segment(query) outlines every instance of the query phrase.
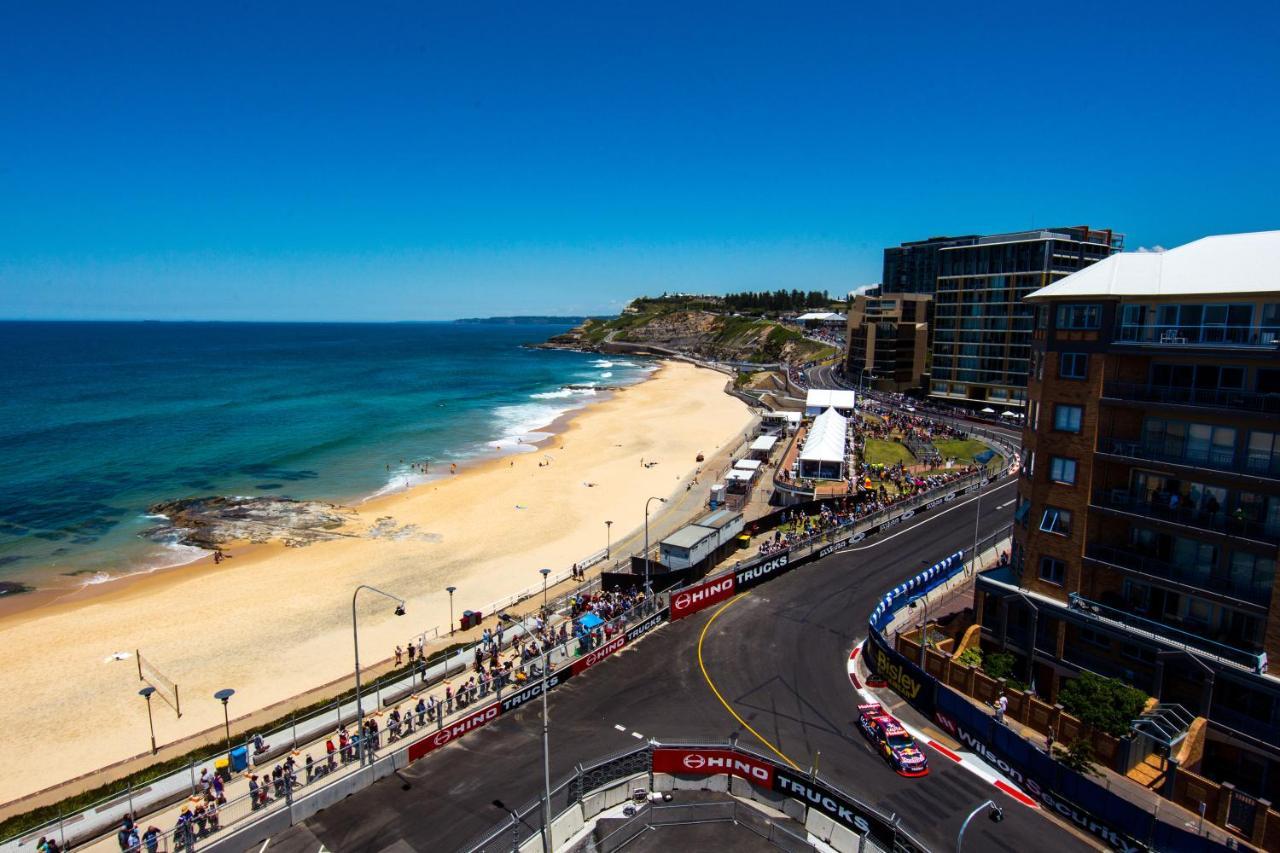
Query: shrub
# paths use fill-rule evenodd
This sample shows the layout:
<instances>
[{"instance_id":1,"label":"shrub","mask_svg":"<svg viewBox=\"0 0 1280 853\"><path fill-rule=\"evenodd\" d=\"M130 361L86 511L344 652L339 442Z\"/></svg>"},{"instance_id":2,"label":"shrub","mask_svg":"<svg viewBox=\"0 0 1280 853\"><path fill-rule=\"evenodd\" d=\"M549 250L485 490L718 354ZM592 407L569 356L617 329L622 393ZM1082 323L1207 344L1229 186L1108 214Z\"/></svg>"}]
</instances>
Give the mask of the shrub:
<instances>
[{"instance_id":1,"label":"shrub","mask_svg":"<svg viewBox=\"0 0 1280 853\"><path fill-rule=\"evenodd\" d=\"M1005 652L996 652L986 656L982 663L982 669L985 674L994 679L1008 679L1012 675L1016 661L1013 655Z\"/></svg>"},{"instance_id":2,"label":"shrub","mask_svg":"<svg viewBox=\"0 0 1280 853\"><path fill-rule=\"evenodd\" d=\"M1055 745L1053 757L1069 769L1086 776L1099 776L1103 775L1095 768L1096 758L1091 742L1086 739L1081 738L1073 741L1065 748L1060 745Z\"/></svg>"},{"instance_id":3,"label":"shrub","mask_svg":"<svg viewBox=\"0 0 1280 853\"><path fill-rule=\"evenodd\" d=\"M983 655L980 647L970 647L960 654L955 660L962 665L981 668L983 663Z\"/></svg>"},{"instance_id":4,"label":"shrub","mask_svg":"<svg viewBox=\"0 0 1280 853\"><path fill-rule=\"evenodd\" d=\"M1106 678L1090 672L1086 672L1064 684L1057 699L1067 712L1099 730L1116 737L1122 737L1130 731L1131 722L1140 715L1148 698L1145 693L1114 678Z\"/></svg>"}]
</instances>

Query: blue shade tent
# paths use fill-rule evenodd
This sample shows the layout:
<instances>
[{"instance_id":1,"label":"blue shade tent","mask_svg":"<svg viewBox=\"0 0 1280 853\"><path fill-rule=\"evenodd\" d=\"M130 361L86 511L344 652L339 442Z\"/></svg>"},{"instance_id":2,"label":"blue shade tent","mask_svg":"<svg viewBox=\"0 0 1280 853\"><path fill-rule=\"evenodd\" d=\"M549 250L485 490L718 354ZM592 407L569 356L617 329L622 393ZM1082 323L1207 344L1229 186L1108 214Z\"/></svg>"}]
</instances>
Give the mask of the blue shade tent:
<instances>
[{"instance_id":1,"label":"blue shade tent","mask_svg":"<svg viewBox=\"0 0 1280 853\"><path fill-rule=\"evenodd\" d=\"M995 456L995 452L989 449L974 456L975 462L984 465L988 463Z\"/></svg>"},{"instance_id":2,"label":"blue shade tent","mask_svg":"<svg viewBox=\"0 0 1280 853\"><path fill-rule=\"evenodd\" d=\"M589 631L603 624L604 620L594 613L588 613L579 620L582 627Z\"/></svg>"}]
</instances>

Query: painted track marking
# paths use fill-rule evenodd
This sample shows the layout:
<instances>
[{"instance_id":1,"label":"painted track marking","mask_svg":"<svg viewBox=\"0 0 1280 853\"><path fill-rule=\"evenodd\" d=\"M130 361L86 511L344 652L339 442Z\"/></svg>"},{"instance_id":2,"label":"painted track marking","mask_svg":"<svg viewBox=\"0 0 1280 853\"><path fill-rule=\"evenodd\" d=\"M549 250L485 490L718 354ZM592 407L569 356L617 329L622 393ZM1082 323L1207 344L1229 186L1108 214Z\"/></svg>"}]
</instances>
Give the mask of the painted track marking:
<instances>
[{"instance_id":1,"label":"painted track marking","mask_svg":"<svg viewBox=\"0 0 1280 853\"><path fill-rule=\"evenodd\" d=\"M715 696L734 719L769 749L794 769L801 772L802 768L747 723L724 698L709 675L703 659L703 647L705 638L711 626L720 615L731 606L746 598L749 593L743 593L732 598L720 607L716 611L708 621L700 633L697 646L697 656L699 667L706 682Z\"/></svg>"}]
</instances>

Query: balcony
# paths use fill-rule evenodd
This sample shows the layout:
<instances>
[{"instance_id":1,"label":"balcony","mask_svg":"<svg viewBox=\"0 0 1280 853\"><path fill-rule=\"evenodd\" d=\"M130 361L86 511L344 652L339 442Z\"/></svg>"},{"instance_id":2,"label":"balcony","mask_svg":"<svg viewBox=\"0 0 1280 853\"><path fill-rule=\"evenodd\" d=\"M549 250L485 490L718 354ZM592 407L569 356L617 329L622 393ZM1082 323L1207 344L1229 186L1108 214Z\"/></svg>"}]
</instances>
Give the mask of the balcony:
<instances>
[{"instance_id":1,"label":"balcony","mask_svg":"<svg viewBox=\"0 0 1280 853\"><path fill-rule=\"evenodd\" d=\"M1251 325L1224 325L1188 326L1154 325L1119 325L1116 330L1114 344L1174 349L1203 348L1214 349L1252 349L1275 350L1280 349L1280 332L1273 328L1261 328Z\"/></svg>"},{"instance_id":2,"label":"balcony","mask_svg":"<svg viewBox=\"0 0 1280 853\"><path fill-rule=\"evenodd\" d=\"M1089 544L1086 549L1086 558L1130 574L1137 574L1152 580L1172 582L1186 588L1187 592L1207 598L1226 599L1263 608L1268 606L1271 595L1270 586L1254 586L1240 582L1211 568L1170 563L1150 556L1145 556L1131 548L1124 549L1102 544Z\"/></svg>"},{"instance_id":3,"label":"balcony","mask_svg":"<svg viewBox=\"0 0 1280 853\"><path fill-rule=\"evenodd\" d=\"M1174 524L1260 541L1274 546L1280 535L1280 525L1232 517L1223 508L1213 512L1188 506L1170 507L1168 503L1144 501L1133 495L1125 488L1094 490L1091 502L1092 506L1125 514L1140 516Z\"/></svg>"},{"instance_id":4,"label":"balcony","mask_svg":"<svg viewBox=\"0 0 1280 853\"><path fill-rule=\"evenodd\" d=\"M1198 407L1266 414L1280 414L1280 394L1156 385L1148 383L1133 383L1110 381L1104 383L1103 398L1126 401L1147 402L1169 405Z\"/></svg>"},{"instance_id":5,"label":"balcony","mask_svg":"<svg viewBox=\"0 0 1280 853\"><path fill-rule=\"evenodd\" d=\"M1183 442L1148 442L1102 437L1098 437L1098 453L1122 456L1134 459L1161 462L1193 468L1239 473L1270 479L1280 479L1280 455L1264 453L1239 451L1234 448L1207 446L1188 447Z\"/></svg>"},{"instance_id":6,"label":"balcony","mask_svg":"<svg viewBox=\"0 0 1280 853\"><path fill-rule=\"evenodd\" d=\"M1092 601L1072 592L1069 596L1068 606L1071 611L1103 626L1122 629L1127 632L1143 636L1161 643L1190 651L1261 674L1267 672L1267 657L1265 652L1257 652L1209 639L1200 633L1193 633L1122 610Z\"/></svg>"}]
</instances>

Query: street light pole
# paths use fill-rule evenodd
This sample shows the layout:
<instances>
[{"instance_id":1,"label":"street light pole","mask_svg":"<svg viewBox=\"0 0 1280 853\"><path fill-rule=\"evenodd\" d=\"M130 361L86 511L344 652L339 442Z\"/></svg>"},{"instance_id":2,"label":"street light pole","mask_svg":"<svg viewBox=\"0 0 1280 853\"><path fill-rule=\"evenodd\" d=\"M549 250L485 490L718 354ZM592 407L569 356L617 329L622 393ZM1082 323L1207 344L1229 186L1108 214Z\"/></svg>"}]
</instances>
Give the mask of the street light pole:
<instances>
[{"instance_id":1,"label":"street light pole","mask_svg":"<svg viewBox=\"0 0 1280 853\"><path fill-rule=\"evenodd\" d=\"M650 594L650 572L649 539L649 519L650 505L653 500L657 500L665 504L667 499L659 497L651 497L646 500L645 509L645 541L644 564L644 588L647 605Z\"/></svg>"},{"instance_id":2,"label":"street light pole","mask_svg":"<svg viewBox=\"0 0 1280 853\"><path fill-rule=\"evenodd\" d=\"M962 825L957 836L956 849L957 853L961 851L964 834L970 822L979 812L988 807L991 809L990 818L994 823L999 823L1003 818L1003 810L999 807L991 800L987 800L976 808L967 816Z\"/></svg>"},{"instance_id":3,"label":"street light pole","mask_svg":"<svg viewBox=\"0 0 1280 853\"><path fill-rule=\"evenodd\" d=\"M605 523L607 531L606 561L611 560L611 530L612 520L606 520Z\"/></svg>"},{"instance_id":4,"label":"street light pole","mask_svg":"<svg viewBox=\"0 0 1280 853\"><path fill-rule=\"evenodd\" d=\"M454 632L454 622L453 599L453 595L457 588L453 586L449 586L445 588L449 595L450 614L450 618L449 622L450 626L450 636L452 636Z\"/></svg>"},{"instance_id":5,"label":"street light pole","mask_svg":"<svg viewBox=\"0 0 1280 853\"><path fill-rule=\"evenodd\" d=\"M546 644L544 654L542 693L542 705L544 776L542 845L544 853L551 853L551 842L549 833L551 824L550 803L551 790L550 779L549 748L549 722L547 693L549 688L550 666L550 645Z\"/></svg>"},{"instance_id":6,"label":"street light pole","mask_svg":"<svg viewBox=\"0 0 1280 853\"><path fill-rule=\"evenodd\" d=\"M230 697L236 693L234 689L227 688L219 690L214 694L214 698L220 700L224 709L224 723L226 739L226 746L229 755L230 745L229 722L228 704ZM150 707L148 694L148 707Z\"/></svg>"},{"instance_id":7,"label":"street light pole","mask_svg":"<svg viewBox=\"0 0 1280 853\"><path fill-rule=\"evenodd\" d=\"M138 691L139 695L143 696L146 701L151 743L151 749L153 756L157 751L156 740L155 738L151 704L151 696L155 691L155 687L148 685Z\"/></svg>"},{"instance_id":8,"label":"street light pole","mask_svg":"<svg viewBox=\"0 0 1280 853\"><path fill-rule=\"evenodd\" d=\"M357 757L362 766L365 752L365 740L363 722L363 712L360 677L360 669L358 645L358 632L356 602L359 592L364 588L397 602L395 613L398 617L404 615L405 609L405 601L399 597L365 584L361 584L353 592L352 603L353 643L355 667L355 687L357 707Z\"/></svg>"},{"instance_id":9,"label":"street light pole","mask_svg":"<svg viewBox=\"0 0 1280 853\"><path fill-rule=\"evenodd\" d=\"M551 571L549 568L543 568L539 570L542 576L543 584L543 608L545 612L547 605L547 583L548 577Z\"/></svg>"}]
</instances>

